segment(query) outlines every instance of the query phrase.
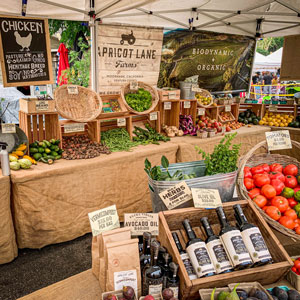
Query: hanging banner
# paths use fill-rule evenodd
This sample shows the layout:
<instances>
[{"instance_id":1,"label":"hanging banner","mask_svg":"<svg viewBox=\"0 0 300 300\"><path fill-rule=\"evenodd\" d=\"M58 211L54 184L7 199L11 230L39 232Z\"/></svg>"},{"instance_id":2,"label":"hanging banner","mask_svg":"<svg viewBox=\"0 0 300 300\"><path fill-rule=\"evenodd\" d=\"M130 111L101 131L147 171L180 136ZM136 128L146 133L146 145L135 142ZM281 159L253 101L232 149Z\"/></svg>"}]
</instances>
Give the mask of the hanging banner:
<instances>
[{"instance_id":1,"label":"hanging banner","mask_svg":"<svg viewBox=\"0 0 300 300\"><path fill-rule=\"evenodd\" d=\"M51 56L50 41L48 23L47 19L26 18L7 16L0 16L0 56L3 79L3 83L4 87L49 84L53 84Z\"/></svg>"},{"instance_id":2,"label":"hanging banner","mask_svg":"<svg viewBox=\"0 0 300 300\"><path fill-rule=\"evenodd\" d=\"M184 80L188 77L199 75L198 81L199 87L214 91L237 90L243 89L248 90L248 86L251 82L250 78L255 46L255 40L249 37L234 35L209 32L199 31L173 30L165 33L164 37L160 73L158 87L179 87L179 82Z\"/></svg>"},{"instance_id":3,"label":"hanging banner","mask_svg":"<svg viewBox=\"0 0 300 300\"><path fill-rule=\"evenodd\" d=\"M97 64L98 90L100 94L119 94L122 86L127 83L135 80L144 82L151 85L156 85L159 75L163 34L163 29L130 26L110 25L99 24L97 28Z\"/></svg>"}]
</instances>

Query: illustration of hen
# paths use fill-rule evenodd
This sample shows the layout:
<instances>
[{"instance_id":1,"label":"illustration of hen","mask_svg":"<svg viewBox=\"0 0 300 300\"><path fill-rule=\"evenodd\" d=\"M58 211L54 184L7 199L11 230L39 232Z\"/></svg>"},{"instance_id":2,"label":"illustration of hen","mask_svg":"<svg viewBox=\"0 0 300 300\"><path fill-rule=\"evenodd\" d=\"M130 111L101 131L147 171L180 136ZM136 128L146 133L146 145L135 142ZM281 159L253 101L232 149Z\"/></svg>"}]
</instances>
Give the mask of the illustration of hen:
<instances>
[{"instance_id":1,"label":"illustration of hen","mask_svg":"<svg viewBox=\"0 0 300 300\"><path fill-rule=\"evenodd\" d=\"M16 43L22 47L23 48L19 50L22 51L30 51L29 47L30 47L32 39L32 34L30 33L26 36L28 37L21 37L19 33L16 31L15 30L14 34L16 38Z\"/></svg>"}]
</instances>

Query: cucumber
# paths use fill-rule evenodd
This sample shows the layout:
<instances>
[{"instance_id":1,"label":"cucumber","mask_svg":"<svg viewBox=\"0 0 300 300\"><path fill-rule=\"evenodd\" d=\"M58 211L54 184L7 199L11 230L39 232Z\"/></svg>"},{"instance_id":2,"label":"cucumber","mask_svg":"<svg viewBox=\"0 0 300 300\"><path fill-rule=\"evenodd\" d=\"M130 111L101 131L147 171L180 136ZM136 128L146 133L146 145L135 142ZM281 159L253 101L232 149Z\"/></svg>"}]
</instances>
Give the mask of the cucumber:
<instances>
[{"instance_id":1,"label":"cucumber","mask_svg":"<svg viewBox=\"0 0 300 300\"><path fill-rule=\"evenodd\" d=\"M63 153L64 150L60 149L56 152L59 154L59 155Z\"/></svg>"},{"instance_id":2,"label":"cucumber","mask_svg":"<svg viewBox=\"0 0 300 300\"><path fill-rule=\"evenodd\" d=\"M51 145L50 149L52 150L50 151L55 151L56 147L56 145Z\"/></svg>"},{"instance_id":3,"label":"cucumber","mask_svg":"<svg viewBox=\"0 0 300 300\"><path fill-rule=\"evenodd\" d=\"M46 158L49 159L55 160L55 156L49 155L47 155Z\"/></svg>"},{"instance_id":4,"label":"cucumber","mask_svg":"<svg viewBox=\"0 0 300 300\"><path fill-rule=\"evenodd\" d=\"M61 159L62 156L61 155L57 155L55 158L55 160L57 160Z\"/></svg>"},{"instance_id":5,"label":"cucumber","mask_svg":"<svg viewBox=\"0 0 300 300\"><path fill-rule=\"evenodd\" d=\"M52 145L55 145L56 141L55 139L51 139L50 142Z\"/></svg>"},{"instance_id":6,"label":"cucumber","mask_svg":"<svg viewBox=\"0 0 300 300\"><path fill-rule=\"evenodd\" d=\"M51 147L51 143L49 141L45 140L42 141L46 144L47 147Z\"/></svg>"},{"instance_id":7,"label":"cucumber","mask_svg":"<svg viewBox=\"0 0 300 300\"><path fill-rule=\"evenodd\" d=\"M43 157L38 160L44 163L47 163L48 165L48 159L44 157Z\"/></svg>"},{"instance_id":8,"label":"cucumber","mask_svg":"<svg viewBox=\"0 0 300 300\"><path fill-rule=\"evenodd\" d=\"M52 151L58 152L60 150L59 146L55 146L55 149Z\"/></svg>"},{"instance_id":9,"label":"cucumber","mask_svg":"<svg viewBox=\"0 0 300 300\"><path fill-rule=\"evenodd\" d=\"M31 143L29 147L32 148L38 148L38 146L39 146L37 142L33 142L35 143Z\"/></svg>"},{"instance_id":10,"label":"cucumber","mask_svg":"<svg viewBox=\"0 0 300 300\"><path fill-rule=\"evenodd\" d=\"M30 148L29 151L31 153L38 153L39 152L38 148Z\"/></svg>"},{"instance_id":11,"label":"cucumber","mask_svg":"<svg viewBox=\"0 0 300 300\"><path fill-rule=\"evenodd\" d=\"M43 157L41 153L35 153L34 155L33 153L33 158L37 161L41 158Z\"/></svg>"},{"instance_id":12,"label":"cucumber","mask_svg":"<svg viewBox=\"0 0 300 300\"><path fill-rule=\"evenodd\" d=\"M46 147L48 146L43 142L39 142L39 147L47 148Z\"/></svg>"},{"instance_id":13,"label":"cucumber","mask_svg":"<svg viewBox=\"0 0 300 300\"><path fill-rule=\"evenodd\" d=\"M43 153L43 155L42 153L43 157L47 157L47 153Z\"/></svg>"},{"instance_id":14,"label":"cucumber","mask_svg":"<svg viewBox=\"0 0 300 300\"><path fill-rule=\"evenodd\" d=\"M60 140L59 139L55 141L55 144L58 145L60 144Z\"/></svg>"},{"instance_id":15,"label":"cucumber","mask_svg":"<svg viewBox=\"0 0 300 300\"><path fill-rule=\"evenodd\" d=\"M46 150L42 147L39 147L38 150L39 153L44 153L45 151Z\"/></svg>"},{"instance_id":16,"label":"cucumber","mask_svg":"<svg viewBox=\"0 0 300 300\"><path fill-rule=\"evenodd\" d=\"M48 148L46 148L45 150L45 154L46 152L47 154L51 152L52 151Z\"/></svg>"},{"instance_id":17,"label":"cucumber","mask_svg":"<svg viewBox=\"0 0 300 300\"><path fill-rule=\"evenodd\" d=\"M55 157L56 156L59 154L55 151L53 151L52 150L51 155Z\"/></svg>"}]
</instances>

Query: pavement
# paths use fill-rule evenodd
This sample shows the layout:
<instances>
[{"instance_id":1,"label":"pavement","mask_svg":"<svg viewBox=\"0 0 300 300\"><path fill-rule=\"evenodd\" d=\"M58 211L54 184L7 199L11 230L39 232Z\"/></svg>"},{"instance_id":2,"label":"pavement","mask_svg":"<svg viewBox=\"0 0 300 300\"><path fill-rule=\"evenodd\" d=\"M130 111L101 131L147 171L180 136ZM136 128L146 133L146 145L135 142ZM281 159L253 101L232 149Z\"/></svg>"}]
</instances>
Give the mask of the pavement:
<instances>
[{"instance_id":1,"label":"pavement","mask_svg":"<svg viewBox=\"0 0 300 300\"><path fill-rule=\"evenodd\" d=\"M92 234L88 234L71 241L47 246L41 249L19 249L19 255L13 262L6 264L0 266L0 300L14 300L31 293L37 290L62 280L91 268L91 248Z\"/></svg>"}]
</instances>

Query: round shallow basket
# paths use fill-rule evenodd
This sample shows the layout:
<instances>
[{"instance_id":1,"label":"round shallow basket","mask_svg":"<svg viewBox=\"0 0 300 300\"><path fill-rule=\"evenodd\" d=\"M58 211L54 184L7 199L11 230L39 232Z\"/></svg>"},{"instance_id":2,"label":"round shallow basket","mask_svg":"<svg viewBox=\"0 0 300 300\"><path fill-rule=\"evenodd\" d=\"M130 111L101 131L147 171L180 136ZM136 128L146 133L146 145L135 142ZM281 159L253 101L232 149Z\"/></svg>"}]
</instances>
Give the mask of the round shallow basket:
<instances>
[{"instance_id":1,"label":"round shallow basket","mask_svg":"<svg viewBox=\"0 0 300 300\"><path fill-rule=\"evenodd\" d=\"M201 89L201 93L200 91L195 93L195 97L197 100L197 104L198 106L206 108L206 107L210 107L213 103L214 101L212 96L210 92L204 89ZM209 104L205 105L204 105L197 99L197 95L199 95L205 97L210 97L211 100Z\"/></svg>"},{"instance_id":2,"label":"round shallow basket","mask_svg":"<svg viewBox=\"0 0 300 300\"><path fill-rule=\"evenodd\" d=\"M149 85L143 82L138 81L138 88L142 88L145 90L149 91L152 97L152 103L151 107L147 110L140 112L136 111L128 105L128 104L125 98L125 95L129 93L134 93L137 91L135 90L131 90L130 87L130 83L125 84L121 89L121 98L124 104L128 110L136 114L141 115L150 113L157 105L159 101L159 97L156 89Z\"/></svg>"},{"instance_id":3,"label":"round shallow basket","mask_svg":"<svg viewBox=\"0 0 300 300\"><path fill-rule=\"evenodd\" d=\"M63 85L56 89L54 95L56 108L58 112L63 118L79 122L88 122L93 120L98 117L102 110L102 101L100 97L97 93L90 89L80 86L76 86L78 90L78 94L70 94L67 87L74 87L74 85Z\"/></svg>"},{"instance_id":4,"label":"round shallow basket","mask_svg":"<svg viewBox=\"0 0 300 300\"><path fill-rule=\"evenodd\" d=\"M284 167L290 164L295 164L300 171L300 163L294 158L285 155L264 153L260 154L254 154L254 152L260 148L264 148L267 152L267 141L262 141L255 146L240 160L239 165L237 184L237 190L238 194L241 199L247 199L252 201L248 195L248 192L244 185L244 167L246 166L253 167L257 165L266 163L268 164L279 163ZM266 213L253 202L253 203L267 222L271 226L275 229L283 234L296 240L300 240L300 235L296 234L294 231L283 226L278 222L269 217ZM291 141L293 146L300 150L300 143L295 141Z\"/></svg>"}]
</instances>

